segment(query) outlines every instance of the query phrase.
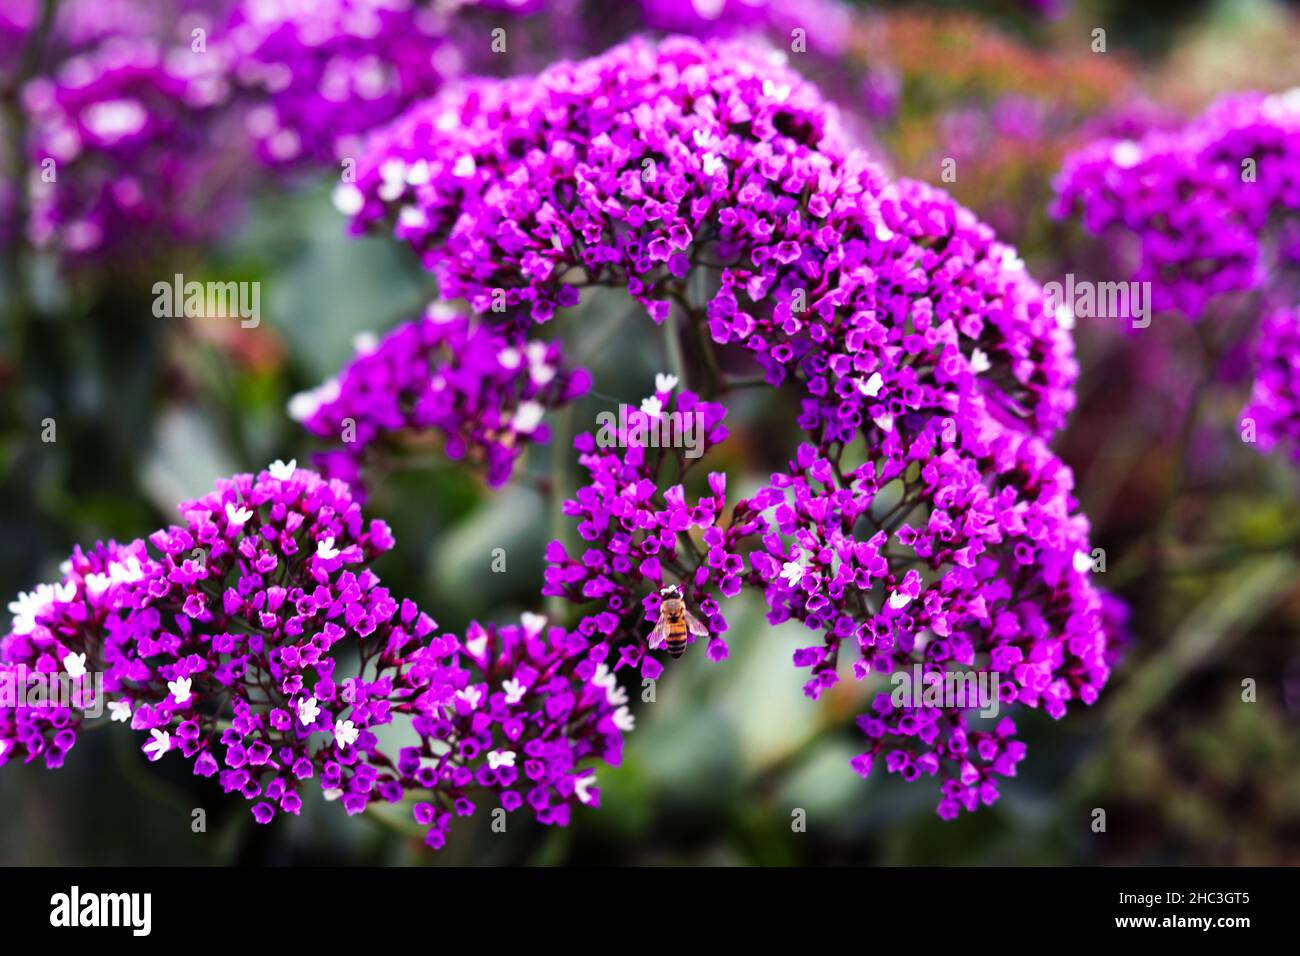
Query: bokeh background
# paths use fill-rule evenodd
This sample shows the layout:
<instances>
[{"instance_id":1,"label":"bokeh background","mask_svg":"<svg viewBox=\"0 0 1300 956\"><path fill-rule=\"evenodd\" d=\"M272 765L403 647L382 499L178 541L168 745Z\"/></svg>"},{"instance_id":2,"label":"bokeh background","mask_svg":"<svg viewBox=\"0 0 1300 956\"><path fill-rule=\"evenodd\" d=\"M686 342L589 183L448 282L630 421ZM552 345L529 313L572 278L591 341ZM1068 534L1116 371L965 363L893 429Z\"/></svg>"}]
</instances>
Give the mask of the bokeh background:
<instances>
[{"instance_id":1,"label":"bokeh background","mask_svg":"<svg viewBox=\"0 0 1300 956\"><path fill-rule=\"evenodd\" d=\"M1057 723L1038 713L1019 716L1030 753L997 805L946 824L934 814L934 787L850 771L866 691L850 679L815 704L803 696L790 654L805 640L797 623L771 629L758 602L740 597L724 665L688 653L658 685L655 703L634 702L638 722L621 767L599 770L603 809L578 813L569 829L549 830L512 817L508 834L490 833L486 815L458 824L445 851L433 856L399 823L346 815L311 792L301 815L256 827L245 804L171 759L150 766L135 736L118 727L86 731L61 771L11 765L0 772L0 862L7 864L1297 864L1300 860L1300 481L1284 456L1263 457L1237 440L1236 419L1250 381L1220 381L1193 403L1205 342L1189 324L1160 317L1143 336L1126 335L1107 322L1079 322L1080 405L1058 448L1075 471L1079 497L1108 563L1101 583L1129 602L1135 641L1099 704ZM402 244L349 235L329 199L336 172L265 175L248 159L245 205L209 243L152 245L121 239L111 260L70 269L53 257L8 247L0 386L0 593L10 595L52 578L74 543L135 537L168 521L178 501L204 493L218 477L294 457L306 464L315 445L284 412L290 396L331 376L352 353L354 336L412 318L437 290ZM959 176L945 186L1018 246L1036 278L1104 273L1112 249L1045 214L1062 155L1098 133L1177 121L1231 90L1282 90L1300 84L1300 14L1273 0L1162 3L1012 1L972 4L853 4L850 40L832 57L810 57L807 70L836 98L863 143L894 171L940 184L942 161L955 157ZM396 469L375 483L368 509L392 523L399 545L376 568L395 593L413 597L449 629L538 609L544 543L570 533L553 503L527 480L493 491L465 469L437 460ZM629 300L613 294L588 300L563 329L571 356L594 372L596 393L553 425L558 436L590 428L611 399L637 403L667 364L662 335ZM740 492L752 491L798 439L786 410L760 388L728 396L733 436L716 463ZM263 322L253 330L232 319L155 319L150 286L178 271L188 278L261 282ZM523 471L563 487L570 474L566 444L531 449ZM564 14L619 31L618 16L571 3ZM506 549L507 573L491 573L492 549ZM1107 30L1107 52L1089 49L1094 28ZM191 831L193 809L206 810L207 832ZM794 809L807 812L807 832L791 832ZM1106 809L1107 832L1093 832L1093 809ZM1242 680L1257 682L1255 702L1242 702ZM56 441L41 441L44 419L56 421Z\"/></svg>"}]
</instances>

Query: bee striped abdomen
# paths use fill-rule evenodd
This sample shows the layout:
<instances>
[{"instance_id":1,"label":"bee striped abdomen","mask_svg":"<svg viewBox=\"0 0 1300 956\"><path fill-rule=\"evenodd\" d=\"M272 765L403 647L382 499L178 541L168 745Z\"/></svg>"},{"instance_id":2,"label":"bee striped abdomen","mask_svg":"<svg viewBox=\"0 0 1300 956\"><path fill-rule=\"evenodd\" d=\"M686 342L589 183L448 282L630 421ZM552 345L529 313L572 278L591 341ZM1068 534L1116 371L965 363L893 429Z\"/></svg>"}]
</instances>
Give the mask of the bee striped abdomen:
<instances>
[{"instance_id":1,"label":"bee striped abdomen","mask_svg":"<svg viewBox=\"0 0 1300 956\"><path fill-rule=\"evenodd\" d=\"M687 640L687 630L684 619L683 620L669 621L664 646L669 655L674 658L679 658L685 653Z\"/></svg>"}]
</instances>

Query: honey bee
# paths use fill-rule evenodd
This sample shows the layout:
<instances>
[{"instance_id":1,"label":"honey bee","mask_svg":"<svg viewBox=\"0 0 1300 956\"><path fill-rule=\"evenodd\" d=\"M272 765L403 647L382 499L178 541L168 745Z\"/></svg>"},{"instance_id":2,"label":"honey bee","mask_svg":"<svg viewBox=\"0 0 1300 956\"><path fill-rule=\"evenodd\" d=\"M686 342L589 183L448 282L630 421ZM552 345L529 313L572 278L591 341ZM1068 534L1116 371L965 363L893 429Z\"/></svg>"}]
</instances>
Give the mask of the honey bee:
<instances>
[{"instance_id":1,"label":"honey bee","mask_svg":"<svg viewBox=\"0 0 1300 956\"><path fill-rule=\"evenodd\" d=\"M708 637L708 630L687 610L680 586L670 585L660 589L661 605L658 621L649 636L648 643L651 648L664 647L672 658L680 658L685 652L688 632L698 638Z\"/></svg>"}]
</instances>

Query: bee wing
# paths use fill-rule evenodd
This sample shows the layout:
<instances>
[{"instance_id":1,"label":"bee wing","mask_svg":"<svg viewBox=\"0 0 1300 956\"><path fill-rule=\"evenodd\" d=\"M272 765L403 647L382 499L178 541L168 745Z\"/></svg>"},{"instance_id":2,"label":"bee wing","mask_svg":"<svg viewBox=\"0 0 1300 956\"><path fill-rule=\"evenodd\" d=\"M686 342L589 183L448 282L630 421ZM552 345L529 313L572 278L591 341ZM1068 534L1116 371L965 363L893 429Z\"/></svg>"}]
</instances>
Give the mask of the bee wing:
<instances>
[{"instance_id":1,"label":"bee wing","mask_svg":"<svg viewBox=\"0 0 1300 956\"><path fill-rule=\"evenodd\" d=\"M696 618L688 611L685 611L685 618L687 627L691 634L700 638L707 637L709 633L708 629Z\"/></svg>"},{"instance_id":2,"label":"bee wing","mask_svg":"<svg viewBox=\"0 0 1300 956\"><path fill-rule=\"evenodd\" d=\"M661 618L650 633L648 639L648 646L653 649L659 648L664 642L667 636L667 622Z\"/></svg>"}]
</instances>

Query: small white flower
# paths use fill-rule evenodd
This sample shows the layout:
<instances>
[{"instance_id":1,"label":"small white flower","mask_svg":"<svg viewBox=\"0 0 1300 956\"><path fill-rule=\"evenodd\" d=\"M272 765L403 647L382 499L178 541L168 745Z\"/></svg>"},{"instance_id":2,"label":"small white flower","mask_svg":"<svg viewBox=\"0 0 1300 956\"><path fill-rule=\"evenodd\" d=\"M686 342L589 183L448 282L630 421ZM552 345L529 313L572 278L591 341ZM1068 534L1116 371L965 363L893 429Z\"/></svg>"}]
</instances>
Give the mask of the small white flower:
<instances>
[{"instance_id":1,"label":"small white flower","mask_svg":"<svg viewBox=\"0 0 1300 956\"><path fill-rule=\"evenodd\" d=\"M86 674L86 654L71 652L63 658L63 665L66 672L71 679L78 679Z\"/></svg>"},{"instance_id":2,"label":"small white flower","mask_svg":"<svg viewBox=\"0 0 1300 956\"><path fill-rule=\"evenodd\" d=\"M791 92L791 86L788 84L776 84L771 78L763 81L762 88L763 94L779 102L784 102L789 96Z\"/></svg>"},{"instance_id":3,"label":"small white flower","mask_svg":"<svg viewBox=\"0 0 1300 956\"><path fill-rule=\"evenodd\" d=\"M114 722L126 722L130 720L131 716L131 704L127 701L112 701L108 704L111 714L111 720Z\"/></svg>"},{"instance_id":4,"label":"small white flower","mask_svg":"<svg viewBox=\"0 0 1300 956\"><path fill-rule=\"evenodd\" d=\"M512 370L518 368L522 360L522 356L518 348L512 347L506 347L499 352L497 357L500 365L504 368Z\"/></svg>"},{"instance_id":5,"label":"small white flower","mask_svg":"<svg viewBox=\"0 0 1300 956\"><path fill-rule=\"evenodd\" d=\"M533 340L526 345L525 350L529 365L539 365L545 363L551 347L547 342L540 340Z\"/></svg>"},{"instance_id":6,"label":"small white flower","mask_svg":"<svg viewBox=\"0 0 1300 956\"><path fill-rule=\"evenodd\" d=\"M225 510L229 524L237 527L241 527L251 519L253 512L246 508L240 507L233 503L226 503Z\"/></svg>"},{"instance_id":7,"label":"small white flower","mask_svg":"<svg viewBox=\"0 0 1300 956\"><path fill-rule=\"evenodd\" d=\"M609 667L603 663L598 666L591 682L604 689L608 704L617 707L627 704L629 699L627 692L618 682L617 677Z\"/></svg>"},{"instance_id":8,"label":"small white flower","mask_svg":"<svg viewBox=\"0 0 1300 956\"><path fill-rule=\"evenodd\" d=\"M874 419L874 423L885 432L892 432L894 425L894 417L890 414L886 414Z\"/></svg>"},{"instance_id":9,"label":"small white flower","mask_svg":"<svg viewBox=\"0 0 1300 956\"><path fill-rule=\"evenodd\" d=\"M40 584L30 593L20 592L15 601L9 603L8 609L14 616L12 627L13 633L24 634L30 633L36 626L36 618L52 604L71 601L75 597L76 589L75 584L69 582L65 584Z\"/></svg>"},{"instance_id":10,"label":"small white flower","mask_svg":"<svg viewBox=\"0 0 1300 956\"><path fill-rule=\"evenodd\" d=\"M171 748L170 736L168 732L155 728L151 730L152 740L144 745L143 751L149 756L150 760L156 762Z\"/></svg>"},{"instance_id":11,"label":"small white flower","mask_svg":"<svg viewBox=\"0 0 1300 956\"><path fill-rule=\"evenodd\" d=\"M9 745L8 741L0 739L0 758L4 757L5 753L7 752Z\"/></svg>"},{"instance_id":12,"label":"small white flower","mask_svg":"<svg viewBox=\"0 0 1300 956\"><path fill-rule=\"evenodd\" d=\"M505 693L506 703L511 705L519 703L523 698L528 688L521 682L512 678L504 681L502 687Z\"/></svg>"},{"instance_id":13,"label":"small white flower","mask_svg":"<svg viewBox=\"0 0 1300 956\"><path fill-rule=\"evenodd\" d=\"M1082 550L1077 550L1073 556L1073 566L1076 572L1083 573L1091 572L1093 564L1091 556Z\"/></svg>"},{"instance_id":14,"label":"small white flower","mask_svg":"<svg viewBox=\"0 0 1300 956\"><path fill-rule=\"evenodd\" d=\"M296 459L292 459L287 463L278 459L270 465L268 470L272 478L279 481L287 481L291 479L296 469Z\"/></svg>"},{"instance_id":15,"label":"small white flower","mask_svg":"<svg viewBox=\"0 0 1300 956\"><path fill-rule=\"evenodd\" d=\"M864 382L859 382L859 389L864 396L871 397L875 397L879 392L883 385L883 378L880 372L876 371Z\"/></svg>"},{"instance_id":16,"label":"small white flower","mask_svg":"<svg viewBox=\"0 0 1300 956\"><path fill-rule=\"evenodd\" d=\"M712 176L715 172L725 169L725 161L714 153L710 152L703 155L703 171L706 176Z\"/></svg>"},{"instance_id":17,"label":"small white flower","mask_svg":"<svg viewBox=\"0 0 1300 956\"><path fill-rule=\"evenodd\" d=\"M407 167L402 159L394 157L386 160L381 164L379 172L382 183L378 191L379 197L386 202L394 200L404 192Z\"/></svg>"},{"instance_id":18,"label":"small white flower","mask_svg":"<svg viewBox=\"0 0 1300 956\"><path fill-rule=\"evenodd\" d=\"M584 804L591 804L593 797L589 790L596 782L596 778L593 772L574 780L575 792L579 800Z\"/></svg>"},{"instance_id":19,"label":"small white flower","mask_svg":"<svg viewBox=\"0 0 1300 956\"><path fill-rule=\"evenodd\" d=\"M476 170L476 162L472 156L465 155L458 158L452 170L452 175L459 178L465 178L473 175Z\"/></svg>"},{"instance_id":20,"label":"small white flower","mask_svg":"<svg viewBox=\"0 0 1300 956\"><path fill-rule=\"evenodd\" d=\"M1114 145L1111 150L1111 159L1117 167L1124 169L1133 167L1142 160L1142 149L1137 143L1131 140L1125 140Z\"/></svg>"},{"instance_id":21,"label":"small white flower","mask_svg":"<svg viewBox=\"0 0 1300 956\"><path fill-rule=\"evenodd\" d=\"M168 682L168 688L175 700L177 704L185 704L191 697L192 680L188 677L183 677L176 680Z\"/></svg>"},{"instance_id":22,"label":"small white flower","mask_svg":"<svg viewBox=\"0 0 1300 956\"><path fill-rule=\"evenodd\" d=\"M504 751L492 750L487 755L489 769L494 770L501 766L511 767L515 766L516 756L515 752L511 751Z\"/></svg>"},{"instance_id":23,"label":"small white flower","mask_svg":"<svg viewBox=\"0 0 1300 956\"><path fill-rule=\"evenodd\" d=\"M531 401L524 401L516 410L511 422L512 430L522 433L530 433L535 430L542 420L544 413L544 408L538 403Z\"/></svg>"},{"instance_id":24,"label":"small white flower","mask_svg":"<svg viewBox=\"0 0 1300 956\"><path fill-rule=\"evenodd\" d=\"M318 542L317 553L317 557L326 560L331 560L339 556L341 552L334 547L335 537L331 535L323 538Z\"/></svg>"},{"instance_id":25,"label":"small white flower","mask_svg":"<svg viewBox=\"0 0 1300 956\"><path fill-rule=\"evenodd\" d=\"M144 570L139 561L133 554L122 561L114 561L110 563L109 568L110 579L112 583L128 583L140 580L144 577ZM70 594L67 599L70 600L76 589L69 583Z\"/></svg>"},{"instance_id":26,"label":"small white flower","mask_svg":"<svg viewBox=\"0 0 1300 956\"><path fill-rule=\"evenodd\" d=\"M472 686L457 692L456 697L464 701L470 705L471 709L477 709L483 696L482 692L478 687Z\"/></svg>"},{"instance_id":27,"label":"small white flower","mask_svg":"<svg viewBox=\"0 0 1300 956\"><path fill-rule=\"evenodd\" d=\"M488 636L486 631L479 630L472 637L467 634L465 644L468 651L471 655L477 658L481 658L487 649L488 641Z\"/></svg>"},{"instance_id":28,"label":"small white flower","mask_svg":"<svg viewBox=\"0 0 1300 956\"><path fill-rule=\"evenodd\" d=\"M900 592L894 592L887 601L890 608L897 609L901 609L907 606L913 600L910 596Z\"/></svg>"},{"instance_id":29,"label":"small white flower","mask_svg":"<svg viewBox=\"0 0 1300 956\"><path fill-rule=\"evenodd\" d=\"M359 736L359 731L351 720L339 719L334 726L334 734L339 747L345 749L354 744Z\"/></svg>"},{"instance_id":30,"label":"small white flower","mask_svg":"<svg viewBox=\"0 0 1300 956\"><path fill-rule=\"evenodd\" d=\"M287 409L290 417L299 422L304 422L314 416L321 407L337 400L341 391L340 383L336 378L332 378L313 389L298 393L290 398Z\"/></svg>"},{"instance_id":31,"label":"small white flower","mask_svg":"<svg viewBox=\"0 0 1300 956\"><path fill-rule=\"evenodd\" d=\"M623 732L630 732L634 730L635 726L635 718L626 706L622 706L617 709L613 717L613 722L618 729Z\"/></svg>"},{"instance_id":32,"label":"small white flower","mask_svg":"<svg viewBox=\"0 0 1300 956\"><path fill-rule=\"evenodd\" d=\"M802 579L806 570L802 565L797 562L792 561L784 563L780 576L788 581L791 586L797 586Z\"/></svg>"},{"instance_id":33,"label":"small white flower","mask_svg":"<svg viewBox=\"0 0 1300 956\"><path fill-rule=\"evenodd\" d=\"M320 708L317 701L313 696L297 704L297 712L300 723L304 726L310 726L316 721L320 713Z\"/></svg>"},{"instance_id":34,"label":"small white flower","mask_svg":"<svg viewBox=\"0 0 1300 956\"><path fill-rule=\"evenodd\" d=\"M971 357L971 364L973 371L977 374L983 373L991 368L991 363L986 353L980 349L977 348L973 350Z\"/></svg>"},{"instance_id":35,"label":"small white flower","mask_svg":"<svg viewBox=\"0 0 1300 956\"><path fill-rule=\"evenodd\" d=\"M343 793L342 789L327 789L322 791L322 797L328 802L332 802L336 801L342 797Z\"/></svg>"},{"instance_id":36,"label":"small white flower","mask_svg":"<svg viewBox=\"0 0 1300 956\"><path fill-rule=\"evenodd\" d=\"M364 206L365 200L363 193L355 184L339 182L333 189L331 196L332 202L337 211L346 216L353 216L360 212Z\"/></svg>"},{"instance_id":37,"label":"small white flower","mask_svg":"<svg viewBox=\"0 0 1300 956\"><path fill-rule=\"evenodd\" d=\"M428 225L428 219L426 213L418 207L410 205L404 205L398 212L398 224L407 229L422 229Z\"/></svg>"},{"instance_id":38,"label":"small white flower","mask_svg":"<svg viewBox=\"0 0 1300 956\"><path fill-rule=\"evenodd\" d=\"M536 635L546 626L547 620L545 616L531 612L525 612L521 614L521 623L526 633L530 635Z\"/></svg>"},{"instance_id":39,"label":"small white flower","mask_svg":"<svg viewBox=\"0 0 1300 956\"><path fill-rule=\"evenodd\" d=\"M421 159L415 162L406 172L405 179L408 184L417 186L426 184L430 178L430 171L428 161Z\"/></svg>"},{"instance_id":40,"label":"small white flower","mask_svg":"<svg viewBox=\"0 0 1300 956\"><path fill-rule=\"evenodd\" d=\"M674 375L662 373L658 373L655 377L655 384L656 392L671 392L678 384L678 378Z\"/></svg>"},{"instance_id":41,"label":"small white flower","mask_svg":"<svg viewBox=\"0 0 1300 956\"><path fill-rule=\"evenodd\" d=\"M640 411L645 414L656 418L661 415L663 407L662 403L657 396L650 396L643 400L640 406Z\"/></svg>"},{"instance_id":42,"label":"small white flower","mask_svg":"<svg viewBox=\"0 0 1300 956\"><path fill-rule=\"evenodd\" d=\"M538 363L530 366L529 373L532 382L539 387L543 387L551 382L555 377L557 373L557 369L552 365L544 363Z\"/></svg>"}]
</instances>

